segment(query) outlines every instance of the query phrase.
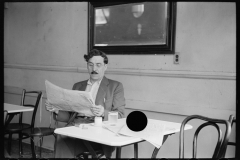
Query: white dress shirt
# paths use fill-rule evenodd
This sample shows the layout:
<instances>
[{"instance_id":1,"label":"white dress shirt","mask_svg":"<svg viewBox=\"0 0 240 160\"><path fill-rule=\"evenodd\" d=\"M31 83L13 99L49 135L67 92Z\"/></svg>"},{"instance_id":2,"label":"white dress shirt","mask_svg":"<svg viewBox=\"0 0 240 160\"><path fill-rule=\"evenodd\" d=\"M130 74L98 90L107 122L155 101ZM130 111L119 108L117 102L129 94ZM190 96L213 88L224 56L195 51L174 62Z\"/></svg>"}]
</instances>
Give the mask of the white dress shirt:
<instances>
[{"instance_id":1,"label":"white dress shirt","mask_svg":"<svg viewBox=\"0 0 240 160\"><path fill-rule=\"evenodd\" d=\"M96 81L96 82L92 84L90 80L90 78L87 83L87 86L85 90L87 92L91 92L91 93L93 100L94 104L96 99L96 98L99 87L101 83L102 79L100 81ZM81 113L79 113L78 116L87 116L89 115L85 115Z\"/></svg>"}]
</instances>

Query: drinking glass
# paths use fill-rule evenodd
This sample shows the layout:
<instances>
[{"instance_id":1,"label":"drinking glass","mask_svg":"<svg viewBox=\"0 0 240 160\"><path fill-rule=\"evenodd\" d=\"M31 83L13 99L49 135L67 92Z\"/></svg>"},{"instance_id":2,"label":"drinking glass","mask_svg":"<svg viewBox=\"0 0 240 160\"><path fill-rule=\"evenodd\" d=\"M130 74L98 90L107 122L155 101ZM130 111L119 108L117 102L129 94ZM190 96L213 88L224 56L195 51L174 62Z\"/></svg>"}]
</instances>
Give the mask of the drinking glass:
<instances>
[{"instance_id":1,"label":"drinking glass","mask_svg":"<svg viewBox=\"0 0 240 160\"><path fill-rule=\"evenodd\" d=\"M118 116L118 112L109 112L108 117L108 121L110 125L116 125L117 124Z\"/></svg>"}]
</instances>

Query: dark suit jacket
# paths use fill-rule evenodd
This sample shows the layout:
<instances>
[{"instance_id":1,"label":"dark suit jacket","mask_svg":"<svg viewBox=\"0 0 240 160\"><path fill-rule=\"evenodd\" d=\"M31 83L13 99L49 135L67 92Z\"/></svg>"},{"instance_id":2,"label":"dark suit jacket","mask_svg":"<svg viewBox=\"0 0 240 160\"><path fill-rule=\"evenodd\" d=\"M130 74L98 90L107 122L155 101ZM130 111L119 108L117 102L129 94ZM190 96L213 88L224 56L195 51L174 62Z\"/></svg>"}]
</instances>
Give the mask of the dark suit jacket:
<instances>
[{"instance_id":1,"label":"dark suit jacket","mask_svg":"<svg viewBox=\"0 0 240 160\"><path fill-rule=\"evenodd\" d=\"M104 120L108 120L108 112L111 111L117 111L118 113L118 117L120 118L124 118L125 100L124 95L124 91L122 83L112 80L108 79L104 76L99 87L95 102L96 105L102 105L104 108ZM56 119L58 121L71 123L74 119L77 114L75 112L71 112L63 111L60 110ZM87 81L89 80L85 80L74 84L72 89L74 90L85 91L85 90L87 86ZM104 101L105 98L105 103Z\"/></svg>"}]
</instances>

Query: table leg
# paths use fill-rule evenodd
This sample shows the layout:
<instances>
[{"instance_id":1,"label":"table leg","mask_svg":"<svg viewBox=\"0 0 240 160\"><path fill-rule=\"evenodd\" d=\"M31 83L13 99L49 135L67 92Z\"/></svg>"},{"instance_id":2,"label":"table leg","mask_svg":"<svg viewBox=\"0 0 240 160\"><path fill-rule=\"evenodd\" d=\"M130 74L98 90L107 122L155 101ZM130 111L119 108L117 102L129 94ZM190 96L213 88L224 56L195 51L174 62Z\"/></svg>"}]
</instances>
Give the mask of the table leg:
<instances>
[{"instance_id":1,"label":"table leg","mask_svg":"<svg viewBox=\"0 0 240 160\"><path fill-rule=\"evenodd\" d=\"M9 126L8 125L16 114L11 113L10 115L9 113L7 119L5 123L5 127Z\"/></svg>"},{"instance_id":2,"label":"table leg","mask_svg":"<svg viewBox=\"0 0 240 160\"><path fill-rule=\"evenodd\" d=\"M134 146L134 158L138 158L138 143L135 143Z\"/></svg>"},{"instance_id":3,"label":"table leg","mask_svg":"<svg viewBox=\"0 0 240 160\"><path fill-rule=\"evenodd\" d=\"M89 142L84 140L82 140L85 145L89 151L92 155L93 157L91 158L98 158L96 153Z\"/></svg>"},{"instance_id":4,"label":"table leg","mask_svg":"<svg viewBox=\"0 0 240 160\"><path fill-rule=\"evenodd\" d=\"M121 158L121 147L117 147L116 150L116 158Z\"/></svg>"},{"instance_id":5,"label":"table leg","mask_svg":"<svg viewBox=\"0 0 240 160\"><path fill-rule=\"evenodd\" d=\"M57 136L55 133L53 135L55 139L54 144L54 151L53 155L54 153L54 158L57 158L55 156L56 152L56 148L57 138L58 134Z\"/></svg>"},{"instance_id":6,"label":"table leg","mask_svg":"<svg viewBox=\"0 0 240 160\"><path fill-rule=\"evenodd\" d=\"M157 155L159 150L160 150L161 146L160 148L155 147L155 149L154 150L151 158L156 158ZM162 144L164 144L164 143L168 137L168 135L164 135Z\"/></svg>"}]
</instances>

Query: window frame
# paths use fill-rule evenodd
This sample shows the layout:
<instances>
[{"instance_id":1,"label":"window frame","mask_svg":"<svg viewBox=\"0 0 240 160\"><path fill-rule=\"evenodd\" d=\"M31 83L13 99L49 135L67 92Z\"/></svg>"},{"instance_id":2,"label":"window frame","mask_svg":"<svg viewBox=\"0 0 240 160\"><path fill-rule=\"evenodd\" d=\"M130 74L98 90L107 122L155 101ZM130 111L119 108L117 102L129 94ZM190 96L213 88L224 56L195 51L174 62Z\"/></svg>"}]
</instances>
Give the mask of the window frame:
<instances>
[{"instance_id":1,"label":"window frame","mask_svg":"<svg viewBox=\"0 0 240 160\"><path fill-rule=\"evenodd\" d=\"M111 6L116 5L125 4L129 4L132 2L89 2L88 5L88 26L89 24L88 31L88 51L92 50L93 49L98 49L104 52L109 55L132 55L137 54L141 55L156 54L174 54L175 52L175 43L176 23L176 2L167 2L169 3L168 8L169 13L168 14L168 22L167 20L168 25L167 30L168 28L168 33L166 37L166 44L164 45L145 45L139 46L141 45L129 46L93 46L94 40L94 25L95 21L94 16L94 9L97 7ZM140 1L138 2L133 2L135 3L139 3Z\"/></svg>"}]
</instances>

